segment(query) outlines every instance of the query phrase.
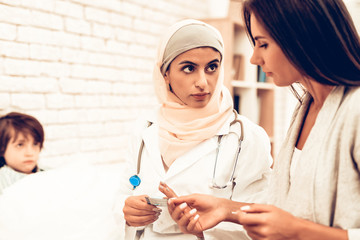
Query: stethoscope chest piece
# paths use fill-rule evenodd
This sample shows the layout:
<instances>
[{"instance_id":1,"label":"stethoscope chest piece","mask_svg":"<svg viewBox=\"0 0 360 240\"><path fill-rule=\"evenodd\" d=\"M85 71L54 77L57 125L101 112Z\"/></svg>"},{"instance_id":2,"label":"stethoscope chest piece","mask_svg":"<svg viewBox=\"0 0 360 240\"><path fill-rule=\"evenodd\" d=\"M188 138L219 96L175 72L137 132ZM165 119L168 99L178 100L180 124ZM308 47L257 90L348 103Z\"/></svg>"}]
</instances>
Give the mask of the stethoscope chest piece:
<instances>
[{"instance_id":1,"label":"stethoscope chest piece","mask_svg":"<svg viewBox=\"0 0 360 240\"><path fill-rule=\"evenodd\" d=\"M129 180L134 189L140 185L141 181L140 177L138 175L134 175L130 177Z\"/></svg>"}]
</instances>

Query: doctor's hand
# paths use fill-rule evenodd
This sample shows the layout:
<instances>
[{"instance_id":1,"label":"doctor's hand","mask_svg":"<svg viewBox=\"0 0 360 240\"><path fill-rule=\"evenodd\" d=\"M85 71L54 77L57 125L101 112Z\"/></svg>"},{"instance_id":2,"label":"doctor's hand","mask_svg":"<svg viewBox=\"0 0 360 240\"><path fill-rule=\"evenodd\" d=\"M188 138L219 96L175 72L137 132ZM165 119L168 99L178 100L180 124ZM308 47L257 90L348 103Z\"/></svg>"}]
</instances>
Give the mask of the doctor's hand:
<instances>
[{"instance_id":1,"label":"doctor's hand","mask_svg":"<svg viewBox=\"0 0 360 240\"><path fill-rule=\"evenodd\" d=\"M141 195L139 196L132 196L128 197L125 201L125 204L123 209L124 217L126 221L127 225L135 227L142 226L144 226L152 223L157 220L161 212L161 209L157 207L147 204L145 197L147 197L147 195Z\"/></svg>"},{"instance_id":2,"label":"doctor's hand","mask_svg":"<svg viewBox=\"0 0 360 240\"><path fill-rule=\"evenodd\" d=\"M181 231L186 234L191 234L195 235L199 237L203 237L202 229L201 225L199 225L198 221L199 215L196 214L196 209L194 209L190 207L185 203L180 204L176 205L170 201L172 200L172 199L177 197L176 193L166 184L160 181L159 190L163 193L169 198L168 205L168 209L170 214L172 218L178 225Z\"/></svg>"}]
</instances>

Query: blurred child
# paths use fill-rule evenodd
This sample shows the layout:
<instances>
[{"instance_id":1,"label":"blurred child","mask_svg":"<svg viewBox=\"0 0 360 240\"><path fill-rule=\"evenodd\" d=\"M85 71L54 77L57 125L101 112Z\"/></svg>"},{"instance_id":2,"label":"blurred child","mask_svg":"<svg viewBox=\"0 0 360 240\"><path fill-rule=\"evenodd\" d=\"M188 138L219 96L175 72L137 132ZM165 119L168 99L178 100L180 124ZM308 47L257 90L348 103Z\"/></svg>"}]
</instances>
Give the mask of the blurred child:
<instances>
[{"instance_id":1,"label":"blurred child","mask_svg":"<svg viewBox=\"0 0 360 240\"><path fill-rule=\"evenodd\" d=\"M39 171L37 164L40 152L43 146L44 136L44 131L40 122L35 118L29 115L16 112L11 112L0 118L0 193L1 195L4 189L29 174Z\"/></svg>"}]
</instances>

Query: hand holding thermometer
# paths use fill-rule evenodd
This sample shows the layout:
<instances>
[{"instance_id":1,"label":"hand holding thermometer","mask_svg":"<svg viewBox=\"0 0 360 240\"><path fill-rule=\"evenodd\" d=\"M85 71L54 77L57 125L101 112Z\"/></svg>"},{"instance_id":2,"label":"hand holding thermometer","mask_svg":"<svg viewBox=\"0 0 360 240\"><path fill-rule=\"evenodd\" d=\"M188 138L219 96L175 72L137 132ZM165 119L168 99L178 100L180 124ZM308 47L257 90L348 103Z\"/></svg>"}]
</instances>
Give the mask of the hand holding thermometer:
<instances>
[{"instance_id":1,"label":"hand holding thermometer","mask_svg":"<svg viewBox=\"0 0 360 240\"><path fill-rule=\"evenodd\" d=\"M167 207L168 199L173 197L177 197L177 196L174 191L165 184L166 183L160 182L159 189L159 190L165 194L167 198L159 198L145 197L146 200L148 204L159 207Z\"/></svg>"},{"instance_id":2,"label":"hand holding thermometer","mask_svg":"<svg viewBox=\"0 0 360 240\"><path fill-rule=\"evenodd\" d=\"M165 198L157 198L145 197L146 200L148 204L159 207L165 207L167 206L167 202L169 200Z\"/></svg>"}]
</instances>

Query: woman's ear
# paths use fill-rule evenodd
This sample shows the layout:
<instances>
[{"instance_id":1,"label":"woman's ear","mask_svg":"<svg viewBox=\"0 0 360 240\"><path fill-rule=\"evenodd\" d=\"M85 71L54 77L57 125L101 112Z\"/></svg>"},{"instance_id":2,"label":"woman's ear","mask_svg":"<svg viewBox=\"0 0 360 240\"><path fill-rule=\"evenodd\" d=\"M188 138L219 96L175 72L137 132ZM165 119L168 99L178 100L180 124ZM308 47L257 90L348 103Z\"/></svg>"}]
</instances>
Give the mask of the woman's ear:
<instances>
[{"instance_id":1,"label":"woman's ear","mask_svg":"<svg viewBox=\"0 0 360 240\"><path fill-rule=\"evenodd\" d=\"M170 80L169 76L168 75L169 71L167 71L166 73L165 71L164 77L166 85L168 85L170 92L173 92L171 87Z\"/></svg>"},{"instance_id":2,"label":"woman's ear","mask_svg":"<svg viewBox=\"0 0 360 240\"><path fill-rule=\"evenodd\" d=\"M165 82L168 86L170 83L169 76L168 75L168 71L166 71L164 75Z\"/></svg>"}]
</instances>

